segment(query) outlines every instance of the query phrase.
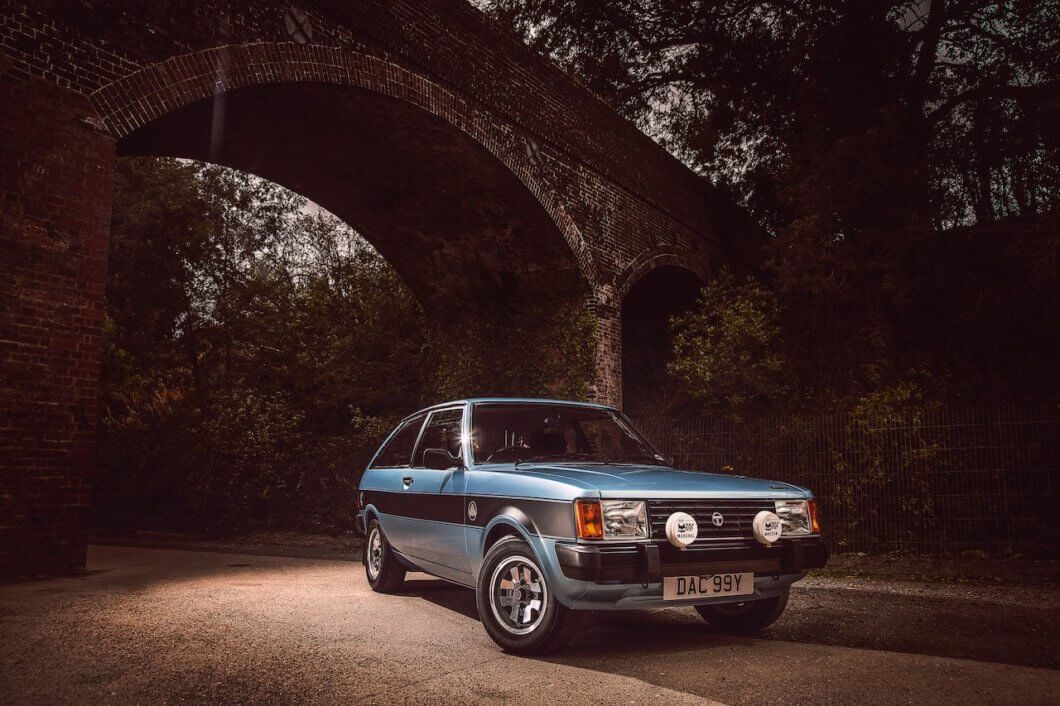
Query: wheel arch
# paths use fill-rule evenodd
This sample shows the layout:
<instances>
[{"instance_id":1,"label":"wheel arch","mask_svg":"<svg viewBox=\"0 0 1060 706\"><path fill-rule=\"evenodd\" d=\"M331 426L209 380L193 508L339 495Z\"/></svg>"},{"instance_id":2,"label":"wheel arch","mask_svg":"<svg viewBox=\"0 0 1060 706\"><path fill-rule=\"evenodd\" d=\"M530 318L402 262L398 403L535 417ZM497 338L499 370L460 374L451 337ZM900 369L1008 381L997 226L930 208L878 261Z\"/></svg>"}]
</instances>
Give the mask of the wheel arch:
<instances>
[{"instance_id":1,"label":"wheel arch","mask_svg":"<svg viewBox=\"0 0 1060 706\"><path fill-rule=\"evenodd\" d=\"M367 540L368 528L373 519L379 522L381 528L383 523L380 514L374 505L368 504L361 509L359 523L365 540Z\"/></svg>"},{"instance_id":2,"label":"wheel arch","mask_svg":"<svg viewBox=\"0 0 1060 706\"><path fill-rule=\"evenodd\" d=\"M515 536L526 542L537 555L531 537L538 534L537 530L532 521L522 510L514 506L505 506L498 509L487 523L484 529L478 550L478 557L483 558L492 546L505 536Z\"/></svg>"},{"instance_id":3,"label":"wheel arch","mask_svg":"<svg viewBox=\"0 0 1060 706\"><path fill-rule=\"evenodd\" d=\"M372 519L379 520L379 514L374 505L368 504L363 509L365 530Z\"/></svg>"}]
</instances>

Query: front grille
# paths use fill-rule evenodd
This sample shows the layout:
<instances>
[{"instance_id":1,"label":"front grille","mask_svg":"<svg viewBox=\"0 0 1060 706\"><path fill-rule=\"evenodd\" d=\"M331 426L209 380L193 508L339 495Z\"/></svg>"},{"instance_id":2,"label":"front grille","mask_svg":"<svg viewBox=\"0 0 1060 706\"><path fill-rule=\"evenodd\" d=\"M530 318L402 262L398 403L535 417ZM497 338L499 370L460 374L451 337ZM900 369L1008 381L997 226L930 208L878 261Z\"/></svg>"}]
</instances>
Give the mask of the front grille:
<instances>
[{"instance_id":1,"label":"front grille","mask_svg":"<svg viewBox=\"0 0 1060 706\"><path fill-rule=\"evenodd\" d=\"M698 537L693 547L705 542L715 542L726 539L735 539L744 540L753 538L752 525L753 519L761 510L775 511L775 503L770 500L654 500L648 502L652 538L657 540L666 538L665 525L668 518L675 512L684 512L694 517L698 525ZM712 519L715 512L721 513L724 523L719 527L714 524Z\"/></svg>"}]
</instances>

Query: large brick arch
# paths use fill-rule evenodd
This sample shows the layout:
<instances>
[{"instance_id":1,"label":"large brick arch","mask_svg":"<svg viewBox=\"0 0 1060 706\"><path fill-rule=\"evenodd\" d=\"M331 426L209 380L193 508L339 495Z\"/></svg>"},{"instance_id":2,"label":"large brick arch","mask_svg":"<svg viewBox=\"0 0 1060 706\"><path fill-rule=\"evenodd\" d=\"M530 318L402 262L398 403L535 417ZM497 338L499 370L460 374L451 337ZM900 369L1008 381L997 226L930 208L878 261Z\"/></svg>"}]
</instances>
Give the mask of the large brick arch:
<instances>
[{"instance_id":1,"label":"large brick arch","mask_svg":"<svg viewBox=\"0 0 1060 706\"><path fill-rule=\"evenodd\" d=\"M448 122L482 145L511 171L537 199L565 239L584 277L592 278L596 270L592 254L579 229L556 196L557 191L541 163L532 161L533 153L519 137L518 128L429 78L375 56L344 49L295 44L297 43L260 43L224 46L178 56L153 64L100 87L89 96L106 131L118 141L149 123L196 101L242 88L280 84L314 83L363 89L404 101Z\"/></svg>"},{"instance_id":2,"label":"large brick arch","mask_svg":"<svg viewBox=\"0 0 1060 706\"><path fill-rule=\"evenodd\" d=\"M592 386L596 399L622 404L622 304L635 284L677 265L706 278L713 267L751 261L759 235L739 209L561 70L494 25L465 0L261 0L239 3L217 0L161 2L0 0L0 572L77 568L85 559L86 512L90 502L113 171L118 152L156 154L146 142L220 95L230 99L229 108L268 93L309 96L317 87L360 94L430 119L464 164L493 179L493 191L473 207L486 214L494 194L512 199L502 217L512 228L493 231L495 254L514 242L520 256L486 262L501 271L518 261L526 272L549 274L546 263L563 264L563 275L582 284L585 304L596 320L596 367ZM555 247L537 261L520 259L538 231ZM294 36L284 24L295 5L307 24ZM457 278L434 283L445 294ZM333 124L329 139L343 139ZM491 211L476 223L490 225Z\"/></svg>"}]
</instances>

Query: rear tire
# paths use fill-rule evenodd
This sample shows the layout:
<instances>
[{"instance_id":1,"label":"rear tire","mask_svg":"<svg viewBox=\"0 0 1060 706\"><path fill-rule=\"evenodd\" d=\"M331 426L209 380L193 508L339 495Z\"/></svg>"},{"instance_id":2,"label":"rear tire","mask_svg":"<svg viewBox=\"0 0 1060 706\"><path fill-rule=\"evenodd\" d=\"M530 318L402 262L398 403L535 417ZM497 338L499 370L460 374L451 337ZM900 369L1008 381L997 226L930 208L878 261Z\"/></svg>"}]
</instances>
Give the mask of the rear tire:
<instances>
[{"instance_id":1,"label":"rear tire","mask_svg":"<svg viewBox=\"0 0 1060 706\"><path fill-rule=\"evenodd\" d=\"M715 629L721 632L736 634L752 634L767 627L777 620L786 608L789 594L786 590L782 595L776 597L738 603L694 606L699 615Z\"/></svg>"},{"instance_id":2,"label":"rear tire","mask_svg":"<svg viewBox=\"0 0 1060 706\"><path fill-rule=\"evenodd\" d=\"M362 556L368 583L374 591L382 593L392 593L398 591L403 584L406 574L406 569L400 564L381 529L378 520L372 519L368 526Z\"/></svg>"},{"instance_id":3,"label":"rear tire","mask_svg":"<svg viewBox=\"0 0 1060 706\"><path fill-rule=\"evenodd\" d=\"M501 539L488 551L480 571L476 593L479 617L488 635L506 652L523 655L538 655L557 650L569 640L575 626L575 613L560 603L551 589L530 546L519 537L509 536Z\"/></svg>"}]
</instances>

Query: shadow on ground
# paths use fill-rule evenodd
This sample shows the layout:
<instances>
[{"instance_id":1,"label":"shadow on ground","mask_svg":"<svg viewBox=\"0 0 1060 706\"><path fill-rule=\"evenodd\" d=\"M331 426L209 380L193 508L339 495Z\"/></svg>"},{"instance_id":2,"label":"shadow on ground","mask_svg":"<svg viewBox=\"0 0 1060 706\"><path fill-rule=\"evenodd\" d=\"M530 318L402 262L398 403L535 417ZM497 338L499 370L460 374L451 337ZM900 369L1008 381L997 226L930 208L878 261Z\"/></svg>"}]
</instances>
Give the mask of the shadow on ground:
<instances>
[{"instance_id":1,"label":"shadow on ground","mask_svg":"<svg viewBox=\"0 0 1060 706\"><path fill-rule=\"evenodd\" d=\"M475 701L593 701L602 693L620 701L715 699L734 704L761 704L781 693L791 701L927 703L962 701L1055 703L1060 690L1060 672L1020 665L1054 666L1055 589L931 586L911 583L808 579L794 591L788 612L776 626L752 639L712 633L691 608L589 614L570 647L540 660L501 654L478 624L474 592L414 573L399 595L376 595L367 587L362 566L342 562L199 552L92 546L89 565L95 572L76 577L0 585L0 703L81 703L107 700L140 703L171 701L449 703Z\"/></svg>"},{"instance_id":2,"label":"shadow on ground","mask_svg":"<svg viewBox=\"0 0 1060 706\"><path fill-rule=\"evenodd\" d=\"M889 590L874 590L872 586L895 586L895 582L873 579L829 580L810 579L797 586L784 616L774 626L756 636L760 639L880 650L1049 668L1060 668L1060 613L1051 589L1032 585L966 586L953 589L957 596L948 596L945 586L923 584L919 593L908 594ZM676 608L663 610L587 614L577 641L561 654L578 661L590 654L601 655L637 649L663 651L716 643L720 636L710 631L693 610ZM420 598L476 620L477 609L473 592L421 574L411 574L403 594ZM267 546L259 552L264 555L357 559L357 549L348 538L332 539L325 553L318 547L291 552L291 547ZM205 546L196 542L196 549L231 551L234 545ZM819 587L828 581L850 587ZM188 579L190 571L184 566L182 579Z\"/></svg>"},{"instance_id":3,"label":"shadow on ground","mask_svg":"<svg viewBox=\"0 0 1060 706\"><path fill-rule=\"evenodd\" d=\"M1060 643L1055 630L1060 618L1054 608L1037 604L1031 595L1017 603L910 595L862 589L796 588L783 617L773 626L754 637L760 639L899 652L1057 669L1060 665ZM725 644L748 639L714 633L689 607L658 610L587 613L581 616L582 626L574 642L551 660L591 668L595 662L610 662L620 655L632 656L646 651L664 653ZM408 580L403 595L414 596L477 620L474 592L437 580Z\"/></svg>"}]
</instances>

